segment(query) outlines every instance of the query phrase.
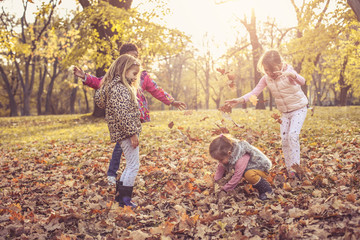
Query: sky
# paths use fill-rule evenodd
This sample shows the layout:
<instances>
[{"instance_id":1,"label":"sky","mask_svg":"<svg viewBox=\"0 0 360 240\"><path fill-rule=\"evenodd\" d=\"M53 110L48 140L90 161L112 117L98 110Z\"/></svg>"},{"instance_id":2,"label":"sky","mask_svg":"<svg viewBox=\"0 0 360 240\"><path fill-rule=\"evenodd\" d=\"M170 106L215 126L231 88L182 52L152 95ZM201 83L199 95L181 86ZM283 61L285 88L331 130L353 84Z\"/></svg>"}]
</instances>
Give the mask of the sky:
<instances>
[{"instance_id":1,"label":"sky","mask_svg":"<svg viewBox=\"0 0 360 240\"><path fill-rule=\"evenodd\" d=\"M247 30L240 24L238 19L243 19L245 14L249 18L251 13L251 9L254 8L257 19L264 22L268 17L275 18L277 23L282 27L291 27L296 25L296 18L294 9L291 4L290 0L167 0L171 13L165 16L163 21L159 21L160 24L164 24L171 28L175 28L184 32L191 37L195 47L201 48L204 35L206 34L217 43L218 51L223 51L221 48L227 43L231 45L235 40L238 34L245 35ZM22 0L3 0L0 5L6 7L9 11L20 14L22 13ZM67 10L76 8L75 0L62 0L60 7L65 15ZM139 7L139 11L147 11L148 6L145 0L134 0L131 7ZM28 12L32 12L36 10L36 4L39 4L42 0L32 0L35 4L29 4Z\"/></svg>"},{"instance_id":2,"label":"sky","mask_svg":"<svg viewBox=\"0 0 360 240\"><path fill-rule=\"evenodd\" d=\"M214 38L216 42L222 42L227 41L234 42L239 31L245 34L245 28L239 23L239 19L243 19L245 14L249 20L251 13L251 9L254 8L257 19L264 21L269 17L275 18L280 26L292 26L296 25L296 18L294 9L289 0L169 0L169 6L172 10L172 14L166 17L168 26L177 28L192 36L195 42L200 41L205 33Z\"/></svg>"}]
</instances>

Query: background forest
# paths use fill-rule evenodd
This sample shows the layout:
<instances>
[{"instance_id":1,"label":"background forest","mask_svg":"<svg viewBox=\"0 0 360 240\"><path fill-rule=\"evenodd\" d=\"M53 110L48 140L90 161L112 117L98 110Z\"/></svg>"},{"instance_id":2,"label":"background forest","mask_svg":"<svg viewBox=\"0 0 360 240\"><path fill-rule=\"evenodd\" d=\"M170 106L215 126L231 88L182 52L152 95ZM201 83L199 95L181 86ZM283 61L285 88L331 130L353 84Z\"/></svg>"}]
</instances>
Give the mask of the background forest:
<instances>
[{"instance_id":1,"label":"background forest","mask_svg":"<svg viewBox=\"0 0 360 240\"><path fill-rule=\"evenodd\" d=\"M113 60L118 57L119 48L123 42L134 42L139 46L141 60L145 69L149 71L158 84L177 99L186 103L189 109L208 109L219 108L226 99L242 95L254 87L261 76L254 67L263 51L270 48L278 48L288 62L308 81L304 89L312 105L325 106L338 106L360 104L360 69L359 52L360 34L359 29L360 23L346 1L326 0L290 1L293 9L287 9L296 15L297 25L289 28L280 27L276 20L270 18L266 21L258 20L255 11L238 18L239 33L235 36L237 42L219 56L214 51L215 40L205 34L203 38L203 52L196 48L189 37L184 32L161 25L156 20L170 13L165 0L152 0L146 1L148 12L141 11L132 6L133 0L114 1L108 0L77 0L77 9L69 12L65 15L58 10L62 3L61 0L52 0L41 4L32 0L23 0L19 6L22 10L22 16L18 17L2 8L0 20L0 75L0 116L17 116L86 113L94 111L93 96L94 90L83 85L80 79L74 77L71 70L73 65L81 66L86 72L102 77ZM259 98L256 109L272 108L273 102L267 89ZM35 4L39 7L32 22L26 16L30 4ZM151 110L161 110L166 107L158 101L148 97ZM227 1L216 1L220 4Z\"/></svg>"}]
</instances>

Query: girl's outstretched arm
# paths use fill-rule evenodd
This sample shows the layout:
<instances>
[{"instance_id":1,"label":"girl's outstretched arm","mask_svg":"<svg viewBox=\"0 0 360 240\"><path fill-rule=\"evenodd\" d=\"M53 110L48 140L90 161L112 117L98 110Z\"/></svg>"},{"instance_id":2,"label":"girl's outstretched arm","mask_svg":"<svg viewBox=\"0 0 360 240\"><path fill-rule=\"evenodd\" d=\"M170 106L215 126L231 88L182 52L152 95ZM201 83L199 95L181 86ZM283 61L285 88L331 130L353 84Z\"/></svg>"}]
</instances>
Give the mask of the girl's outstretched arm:
<instances>
[{"instance_id":1,"label":"girl's outstretched arm","mask_svg":"<svg viewBox=\"0 0 360 240\"><path fill-rule=\"evenodd\" d=\"M96 90L100 88L100 85L102 78L103 77L99 78L95 76L89 75L91 74L86 74L82 69L76 66L73 68L73 72L74 76L79 77L82 79L83 84L88 86Z\"/></svg>"},{"instance_id":2,"label":"girl's outstretched arm","mask_svg":"<svg viewBox=\"0 0 360 240\"><path fill-rule=\"evenodd\" d=\"M246 103L249 100L250 96L254 95L257 96L260 94L267 85L266 80L267 76L265 74L260 80L253 90L252 91L248 93L241 97L245 100Z\"/></svg>"},{"instance_id":3,"label":"girl's outstretched arm","mask_svg":"<svg viewBox=\"0 0 360 240\"><path fill-rule=\"evenodd\" d=\"M235 169L234 174L228 183L221 188L226 191L226 192L234 189L240 181L243 176L245 170L247 166L250 159L250 155L249 154L245 154L237 161L235 165Z\"/></svg>"},{"instance_id":4,"label":"girl's outstretched arm","mask_svg":"<svg viewBox=\"0 0 360 240\"><path fill-rule=\"evenodd\" d=\"M223 164L219 163L215 174L214 180L216 181L220 180L223 176L225 172L225 166L224 168Z\"/></svg>"},{"instance_id":5,"label":"girl's outstretched arm","mask_svg":"<svg viewBox=\"0 0 360 240\"><path fill-rule=\"evenodd\" d=\"M231 107L234 107L240 103L242 104L246 102L245 101L243 97L239 97L241 98L236 98L228 100L225 101L225 104Z\"/></svg>"},{"instance_id":6,"label":"girl's outstretched arm","mask_svg":"<svg viewBox=\"0 0 360 240\"><path fill-rule=\"evenodd\" d=\"M155 98L167 105L169 105L175 101L175 100L170 94L166 92L160 87L157 84L150 76L146 71L144 71L141 73L141 77L143 81L142 88L143 90L148 92Z\"/></svg>"}]
</instances>

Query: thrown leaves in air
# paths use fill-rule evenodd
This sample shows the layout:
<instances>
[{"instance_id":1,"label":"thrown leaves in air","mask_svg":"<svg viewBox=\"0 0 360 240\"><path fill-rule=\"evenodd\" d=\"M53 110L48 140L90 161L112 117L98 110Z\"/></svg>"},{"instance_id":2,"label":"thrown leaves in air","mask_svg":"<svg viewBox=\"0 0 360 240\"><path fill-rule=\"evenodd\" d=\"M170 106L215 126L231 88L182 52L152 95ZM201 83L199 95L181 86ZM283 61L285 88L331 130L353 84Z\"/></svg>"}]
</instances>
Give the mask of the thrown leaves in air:
<instances>
[{"instance_id":1,"label":"thrown leaves in air","mask_svg":"<svg viewBox=\"0 0 360 240\"><path fill-rule=\"evenodd\" d=\"M282 123L281 116L278 114L274 113L270 116L277 121L277 122L281 124Z\"/></svg>"},{"instance_id":2,"label":"thrown leaves in air","mask_svg":"<svg viewBox=\"0 0 360 240\"><path fill-rule=\"evenodd\" d=\"M227 105L222 105L224 106L221 106L218 110L224 113L231 113L232 111L232 110L231 106Z\"/></svg>"},{"instance_id":3,"label":"thrown leaves in air","mask_svg":"<svg viewBox=\"0 0 360 240\"><path fill-rule=\"evenodd\" d=\"M235 84L235 75L229 74L227 76L229 81L228 82L228 86L232 89L234 89L236 87Z\"/></svg>"},{"instance_id":4,"label":"thrown leaves in air","mask_svg":"<svg viewBox=\"0 0 360 240\"><path fill-rule=\"evenodd\" d=\"M226 70L221 68L217 68L216 70L223 75L227 74L229 72L226 72Z\"/></svg>"},{"instance_id":5,"label":"thrown leaves in air","mask_svg":"<svg viewBox=\"0 0 360 240\"><path fill-rule=\"evenodd\" d=\"M258 99L256 95L251 95L249 98L249 100L255 107L258 101Z\"/></svg>"}]
</instances>

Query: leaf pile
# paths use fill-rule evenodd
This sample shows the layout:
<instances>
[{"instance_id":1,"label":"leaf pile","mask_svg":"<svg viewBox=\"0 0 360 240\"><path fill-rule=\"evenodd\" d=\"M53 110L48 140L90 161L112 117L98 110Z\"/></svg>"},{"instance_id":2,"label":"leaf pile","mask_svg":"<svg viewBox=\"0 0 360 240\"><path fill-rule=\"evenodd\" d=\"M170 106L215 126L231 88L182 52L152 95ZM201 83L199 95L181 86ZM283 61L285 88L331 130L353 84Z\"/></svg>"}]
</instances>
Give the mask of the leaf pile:
<instances>
[{"instance_id":1,"label":"leaf pile","mask_svg":"<svg viewBox=\"0 0 360 240\"><path fill-rule=\"evenodd\" d=\"M11 118L0 119L1 144L0 149L1 160L0 165L1 182L0 191L0 235L7 239L224 239L360 239L360 192L359 107L343 108L318 108L314 116L308 115L301 133L302 179L290 179L286 177L282 156L278 122L271 117L275 112L233 109L231 116L236 122L225 119L219 111L195 111L190 114L178 111L152 112L152 122L144 124L140 138L141 144L140 156L141 164L135 187L133 200L141 207L136 209L120 208L113 202L115 192L113 187L107 185L106 172L114 144L110 143L106 124L101 120L84 115ZM274 166L268 178L274 190L272 198L264 202L257 199L257 192L243 180L236 189L219 200L217 196L220 186L212 181L217 163L208 156L208 145L215 129L225 129L238 138L245 139L263 151L272 161ZM122 158L120 175L126 162ZM230 178L229 173L223 183Z\"/></svg>"}]
</instances>

